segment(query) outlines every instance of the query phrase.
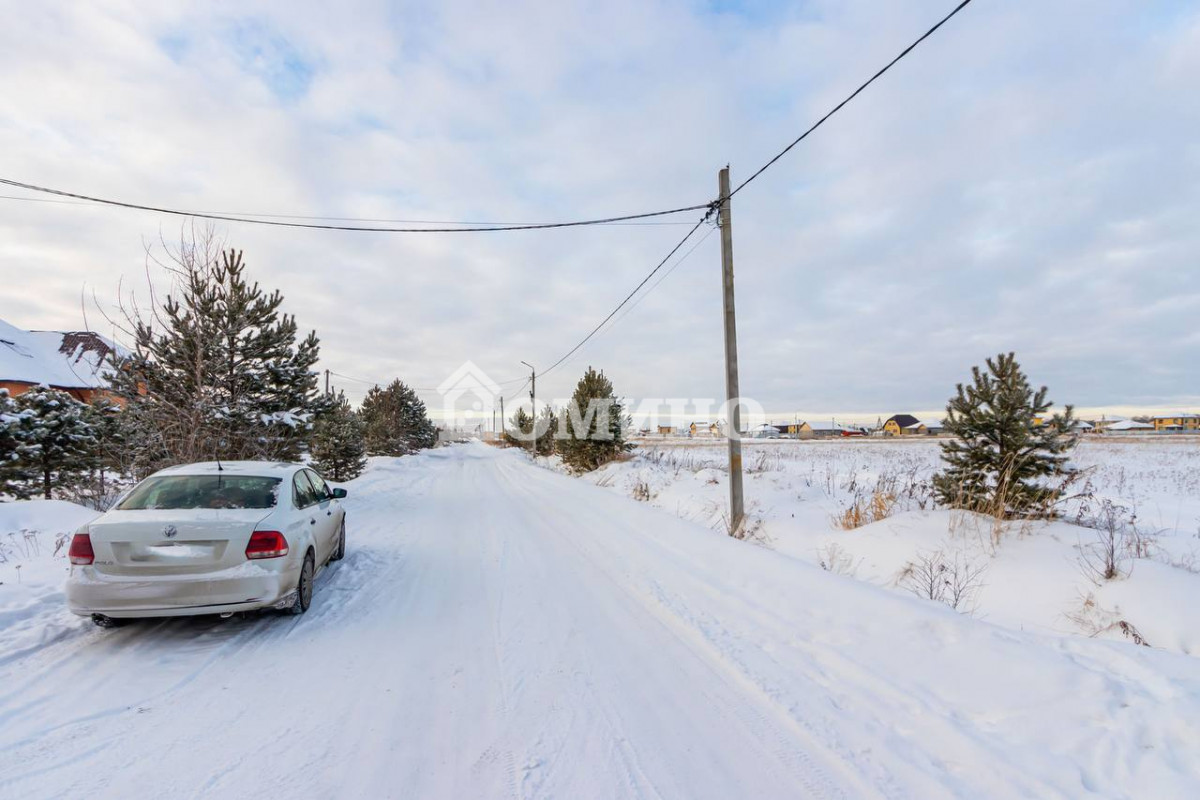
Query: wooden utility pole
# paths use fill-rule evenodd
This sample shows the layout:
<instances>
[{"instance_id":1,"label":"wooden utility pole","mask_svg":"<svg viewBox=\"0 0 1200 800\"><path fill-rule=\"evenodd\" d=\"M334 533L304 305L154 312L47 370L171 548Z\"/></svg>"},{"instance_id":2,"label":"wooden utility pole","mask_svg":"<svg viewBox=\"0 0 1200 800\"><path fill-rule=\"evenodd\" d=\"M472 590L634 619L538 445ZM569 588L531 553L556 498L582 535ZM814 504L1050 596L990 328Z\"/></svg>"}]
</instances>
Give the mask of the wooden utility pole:
<instances>
[{"instance_id":1,"label":"wooden utility pole","mask_svg":"<svg viewBox=\"0 0 1200 800\"><path fill-rule=\"evenodd\" d=\"M330 370L326 368L325 373L325 394L328 396L330 393Z\"/></svg>"},{"instance_id":2,"label":"wooden utility pole","mask_svg":"<svg viewBox=\"0 0 1200 800\"><path fill-rule=\"evenodd\" d=\"M734 277L729 171L728 166L719 171L719 224L721 235L721 252L722 256L724 339L726 372L726 394L729 407L729 431L727 435L729 453L730 535L740 539L743 534L744 518L744 505L741 442L740 397L737 356L737 346L734 292Z\"/></svg>"},{"instance_id":3,"label":"wooden utility pole","mask_svg":"<svg viewBox=\"0 0 1200 800\"><path fill-rule=\"evenodd\" d=\"M536 370L532 365L527 362L521 361L523 365L530 367L531 371L531 388L530 393L532 412L532 437L530 445L531 452L536 456L537 427L536 388Z\"/></svg>"},{"instance_id":4,"label":"wooden utility pole","mask_svg":"<svg viewBox=\"0 0 1200 800\"><path fill-rule=\"evenodd\" d=\"M506 435L506 426L504 406L504 397L500 396L500 408L501 438L503 439Z\"/></svg>"}]
</instances>

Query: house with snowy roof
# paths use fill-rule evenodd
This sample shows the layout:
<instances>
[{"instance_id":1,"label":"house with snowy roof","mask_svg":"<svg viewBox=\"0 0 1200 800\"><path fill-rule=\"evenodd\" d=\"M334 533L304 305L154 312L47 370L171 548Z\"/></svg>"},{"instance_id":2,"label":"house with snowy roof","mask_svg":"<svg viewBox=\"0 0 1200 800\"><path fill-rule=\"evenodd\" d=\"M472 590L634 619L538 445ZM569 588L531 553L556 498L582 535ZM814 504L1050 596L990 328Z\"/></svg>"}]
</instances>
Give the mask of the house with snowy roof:
<instances>
[{"instance_id":1,"label":"house with snowy roof","mask_svg":"<svg viewBox=\"0 0 1200 800\"><path fill-rule=\"evenodd\" d=\"M884 423L883 430L886 435L894 436L920 434L926 432L921 421L911 414L897 414L890 417Z\"/></svg>"},{"instance_id":2,"label":"house with snowy roof","mask_svg":"<svg viewBox=\"0 0 1200 800\"><path fill-rule=\"evenodd\" d=\"M1107 434L1114 434L1125 435L1154 432L1155 428L1152 424L1138 422L1133 420L1125 419L1105 425L1101 430Z\"/></svg>"},{"instance_id":3,"label":"house with snowy roof","mask_svg":"<svg viewBox=\"0 0 1200 800\"><path fill-rule=\"evenodd\" d=\"M124 355L124 350L109 340L91 331L25 331L0 319L0 388L7 389L11 396L17 396L35 386L46 385L65 392L86 404L99 396L110 396L108 391L112 354Z\"/></svg>"}]
</instances>

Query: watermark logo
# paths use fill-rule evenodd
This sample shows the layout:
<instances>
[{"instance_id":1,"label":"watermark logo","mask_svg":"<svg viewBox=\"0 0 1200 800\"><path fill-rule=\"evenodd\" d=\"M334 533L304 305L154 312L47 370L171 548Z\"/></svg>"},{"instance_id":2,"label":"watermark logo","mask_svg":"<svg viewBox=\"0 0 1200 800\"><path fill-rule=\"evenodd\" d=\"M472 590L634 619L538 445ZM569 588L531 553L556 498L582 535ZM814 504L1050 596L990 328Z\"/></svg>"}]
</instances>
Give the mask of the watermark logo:
<instances>
[{"instance_id":1,"label":"watermark logo","mask_svg":"<svg viewBox=\"0 0 1200 800\"><path fill-rule=\"evenodd\" d=\"M442 398L442 418L453 425L464 419L469 420L474 412L481 418L494 408L500 396L501 388L487 373L472 362L468 360L447 377L436 389Z\"/></svg>"},{"instance_id":2,"label":"watermark logo","mask_svg":"<svg viewBox=\"0 0 1200 800\"><path fill-rule=\"evenodd\" d=\"M590 399L586 408L581 408L570 398L546 398L556 420L554 438L559 439L573 438L610 441L619 431L628 438L643 433L683 436L689 438L744 438L752 420L764 417L762 406L748 397L724 403L712 398L650 398ZM447 425L481 430L485 419L498 413L504 399L500 385L473 362L467 360L436 388L442 399L442 418ZM497 424L495 434L503 431L516 440L527 442L545 435L551 422L539 409L532 409L524 391L509 397L510 405L504 412L509 417ZM513 423L513 419L519 412L527 422L524 430ZM731 417L738 425L729 425Z\"/></svg>"}]
</instances>

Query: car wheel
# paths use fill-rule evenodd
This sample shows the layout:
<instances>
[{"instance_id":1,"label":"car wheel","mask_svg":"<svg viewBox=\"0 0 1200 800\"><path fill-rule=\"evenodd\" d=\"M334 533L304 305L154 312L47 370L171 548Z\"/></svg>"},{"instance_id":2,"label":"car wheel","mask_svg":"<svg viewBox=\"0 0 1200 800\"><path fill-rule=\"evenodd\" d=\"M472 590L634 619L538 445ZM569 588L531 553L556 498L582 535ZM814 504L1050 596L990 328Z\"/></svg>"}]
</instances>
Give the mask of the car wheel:
<instances>
[{"instance_id":1,"label":"car wheel","mask_svg":"<svg viewBox=\"0 0 1200 800\"><path fill-rule=\"evenodd\" d=\"M330 561L338 561L344 558L346 547L345 521L343 520L340 527L338 544Z\"/></svg>"},{"instance_id":2,"label":"car wheel","mask_svg":"<svg viewBox=\"0 0 1200 800\"><path fill-rule=\"evenodd\" d=\"M109 629L118 628L128 624L129 620L109 617L101 614L91 614L91 621L98 627Z\"/></svg>"},{"instance_id":3,"label":"car wheel","mask_svg":"<svg viewBox=\"0 0 1200 800\"><path fill-rule=\"evenodd\" d=\"M311 550L305 556L298 582L295 600L289 610L290 614L297 615L305 613L311 604L314 569L314 560Z\"/></svg>"}]
</instances>

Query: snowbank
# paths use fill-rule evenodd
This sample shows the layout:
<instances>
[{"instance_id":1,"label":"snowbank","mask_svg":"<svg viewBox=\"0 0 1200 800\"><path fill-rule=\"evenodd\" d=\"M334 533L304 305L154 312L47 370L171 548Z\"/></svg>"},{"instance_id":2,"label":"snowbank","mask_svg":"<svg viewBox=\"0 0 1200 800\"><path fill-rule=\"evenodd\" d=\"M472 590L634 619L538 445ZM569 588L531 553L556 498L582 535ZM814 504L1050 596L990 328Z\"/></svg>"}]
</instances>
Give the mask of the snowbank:
<instances>
[{"instance_id":1,"label":"snowbank","mask_svg":"<svg viewBox=\"0 0 1200 800\"><path fill-rule=\"evenodd\" d=\"M1076 450L1075 461L1086 473L1073 492L1079 496L1063 505L1063 520L1087 520L1106 501L1116 504L1147 536L1145 558L1124 558L1122 578L1096 583L1081 564L1081 550L1094 546L1098 531L1069 521L997 525L988 518L936 509L929 480L940 464L937 441L751 442L744 448L745 488L748 516L755 539L779 552L901 593L920 594L914 570L958 566L976 574L960 610L1012 629L1131 640L1134 631L1151 646L1200 656L1200 615L1190 613L1200 602L1200 446L1183 438L1164 441L1085 442ZM630 460L611 464L584 479L715 529L723 529L728 495L725 444L646 445ZM865 509L876 495L887 496L888 517L848 531L837 519L857 503Z\"/></svg>"},{"instance_id":2,"label":"snowbank","mask_svg":"<svg viewBox=\"0 0 1200 800\"><path fill-rule=\"evenodd\" d=\"M98 516L97 512L69 502L56 500L31 500L0 503L0 658L16 654L26 649L58 638L65 630L79 625L79 618L66 611L63 584L69 570L66 553L70 535L79 527Z\"/></svg>"}]
</instances>

